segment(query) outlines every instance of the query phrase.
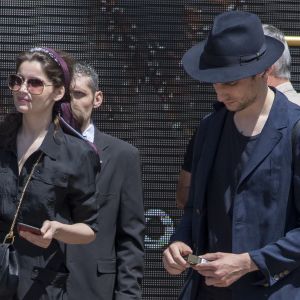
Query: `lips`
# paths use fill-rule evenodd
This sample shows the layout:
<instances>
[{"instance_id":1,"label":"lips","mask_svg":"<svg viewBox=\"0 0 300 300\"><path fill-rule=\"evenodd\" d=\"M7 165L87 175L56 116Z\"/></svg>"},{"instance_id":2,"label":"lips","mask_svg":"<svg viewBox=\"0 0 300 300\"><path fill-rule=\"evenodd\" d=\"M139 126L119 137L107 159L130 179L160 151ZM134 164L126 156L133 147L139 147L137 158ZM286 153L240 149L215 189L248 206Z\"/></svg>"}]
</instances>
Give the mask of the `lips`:
<instances>
[{"instance_id":1,"label":"lips","mask_svg":"<svg viewBox=\"0 0 300 300\"><path fill-rule=\"evenodd\" d=\"M230 105L236 102L234 101L223 101L223 102L226 106L227 104Z\"/></svg>"},{"instance_id":2,"label":"lips","mask_svg":"<svg viewBox=\"0 0 300 300\"><path fill-rule=\"evenodd\" d=\"M31 102L31 100L27 98L17 98L17 101L20 102Z\"/></svg>"}]
</instances>

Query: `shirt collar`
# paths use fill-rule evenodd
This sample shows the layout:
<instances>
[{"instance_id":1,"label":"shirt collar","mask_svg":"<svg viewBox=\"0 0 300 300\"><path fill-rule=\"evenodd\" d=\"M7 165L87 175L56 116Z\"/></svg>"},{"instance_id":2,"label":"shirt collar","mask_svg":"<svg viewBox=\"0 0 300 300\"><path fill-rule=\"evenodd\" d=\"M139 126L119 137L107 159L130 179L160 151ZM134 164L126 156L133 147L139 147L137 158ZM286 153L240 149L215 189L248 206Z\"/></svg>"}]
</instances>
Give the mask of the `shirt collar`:
<instances>
[{"instance_id":1,"label":"shirt collar","mask_svg":"<svg viewBox=\"0 0 300 300\"><path fill-rule=\"evenodd\" d=\"M56 160L57 154L59 151L59 146L63 141L64 143L62 130L59 126L56 130L54 123L51 123L48 129L48 131L40 147L40 150L46 154ZM13 138L9 139L9 141L5 146L6 150L11 151L15 153L17 153L16 139L17 139L17 129L14 133L14 134Z\"/></svg>"},{"instance_id":2,"label":"shirt collar","mask_svg":"<svg viewBox=\"0 0 300 300\"><path fill-rule=\"evenodd\" d=\"M293 91L294 89L291 83L292 82L285 82L276 86L276 89L282 92L283 93L287 92L288 91Z\"/></svg>"},{"instance_id":3,"label":"shirt collar","mask_svg":"<svg viewBox=\"0 0 300 300\"><path fill-rule=\"evenodd\" d=\"M93 143L94 142L94 138L95 128L93 124L91 122L88 127L84 130L82 134L88 141Z\"/></svg>"},{"instance_id":4,"label":"shirt collar","mask_svg":"<svg viewBox=\"0 0 300 300\"><path fill-rule=\"evenodd\" d=\"M59 127L55 128L57 127L52 123L51 123L48 129L48 131L40 147L40 150L44 152L47 155L56 160L57 154L58 156L60 144L64 143L64 135L63 130Z\"/></svg>"}]
</instances>

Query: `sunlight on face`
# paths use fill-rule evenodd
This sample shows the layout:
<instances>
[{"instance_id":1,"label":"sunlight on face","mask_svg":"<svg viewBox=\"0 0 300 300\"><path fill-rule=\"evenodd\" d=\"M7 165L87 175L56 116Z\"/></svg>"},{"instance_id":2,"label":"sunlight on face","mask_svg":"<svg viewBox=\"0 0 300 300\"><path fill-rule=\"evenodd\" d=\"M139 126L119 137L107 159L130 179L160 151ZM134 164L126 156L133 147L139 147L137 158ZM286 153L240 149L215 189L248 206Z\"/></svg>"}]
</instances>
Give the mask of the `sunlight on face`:
<instances>
[{"instance_id":1,"label":"sunlight on face","mask_svg":"<svg viewBox=\"0 0 300 300\"><path fill-rule=\"evenodd\" d=\"M26 83L29 78L35 78L41 80L44 84L43 90L41 94L37 95L33 95L28 91L27 84L23 83L18 91L12 92L15 106L18 111L25 114L32 114L51 113L53 108L55 95L54 90L55 90L50 80L43 71L43 67L40 62L36 61L24 61L20 66L17 73Z\"/></svg>"}]
</instances>

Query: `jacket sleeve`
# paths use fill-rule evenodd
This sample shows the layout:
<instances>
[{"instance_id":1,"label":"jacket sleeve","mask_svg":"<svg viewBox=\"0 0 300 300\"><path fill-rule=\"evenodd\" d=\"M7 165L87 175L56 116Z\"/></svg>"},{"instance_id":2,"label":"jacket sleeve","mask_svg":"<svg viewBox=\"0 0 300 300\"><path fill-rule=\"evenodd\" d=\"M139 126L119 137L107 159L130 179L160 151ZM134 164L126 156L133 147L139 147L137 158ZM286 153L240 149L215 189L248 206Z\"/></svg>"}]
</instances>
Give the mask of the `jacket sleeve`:
<instances>
[{"instance_id":1,"label":"jacket sleeve","mask_svg":"<svg viewBox=\"0 0 300 300\"><path fill-rule=\"evenodd\" d=\"M296 225L293 229L289 230L284 236L274 243L264 246L266 247L248 252L250 256L264 276L264 280L260 284L262 283L267 286L271 286L300 266L300 134L297 134L297 136L293 138L292 148L293 158L292 157L293 165L293 176L291 193L290 197L292 197L292 207L290 208L293 212ZM287 218L289 218L289 212L287 212Z\"/></svg>"},{"instance_id":2,"label":"jacket sleeve","mask_svg":"<svg viewBox=\"0 0 300 300\"><path fill-rule=\"evenodd\" d=\"M99 158L92 149L86 147L87 150L80 153L79 148L77 148L77 157L70 160L77 162L72 164L77 167L73 175L70 180L69 185L69 204L71 208L71 216L74 223L84 223L91 227L94 231L98 231L98 221L97 223L99 204L95 193L96 189L95 179L100 170Z\"/></svg>"},{"instance_id":3,"label":"jacket sleeve","mask_svg":"<svg viewBox=\"0 0 300 300\"><path fill-rule=\"evenodd\" d=\"M144 230L145 226L144 209L142 185L140 160L138 150L132 147L131 151L126 151L126 155L124 154L123 159L126 160L126 166L124 172L124 181L122 184L120 204L118 216L118 223L116 237L117 274L115 290L115 300L134 300L141 299L141 283L143 275L144 247Z\"/></svg>"}]
</instances>

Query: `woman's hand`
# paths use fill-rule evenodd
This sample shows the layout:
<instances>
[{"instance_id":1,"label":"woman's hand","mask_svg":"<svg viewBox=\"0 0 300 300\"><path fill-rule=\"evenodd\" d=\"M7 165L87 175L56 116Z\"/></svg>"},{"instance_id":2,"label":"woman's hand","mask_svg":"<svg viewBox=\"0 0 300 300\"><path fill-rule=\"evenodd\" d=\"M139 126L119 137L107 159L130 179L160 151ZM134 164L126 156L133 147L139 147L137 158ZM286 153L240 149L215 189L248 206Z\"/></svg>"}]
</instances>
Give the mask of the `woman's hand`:
<instances>
[{"instance_id":1,"label":"woman's hand","mask_svg":"<svg viewBox=\"0 0 300 300\"><path fill-rule=\"evenodd\" d=\"M60 223L56 221L52 221L46 220L43 224L40 230L41 230L41 235L35 234L28 231L24 231L20 230L19 235L28 241L36 245L37 246L44 248L48 248L51 243L53 238L55 238L55 234L58 228Z\"/></svg>"},{"instance_id":2,"label":"woman's hand","mask_svg":"<svg viewBox=\"0 0 300 300\"><path fill-rule=\"evenodd\" d=\"M48 248L54 238L62 242L69 244L86 244L92 242L95 238L95 234L93 230L87 225L83 223L68 224L64 224L57 221L53 221L45 220L41 228L41 235L34 234L30 232L26 231L21 231L20 229L19 235L28 241L40 247L44 248Z\"/></svg>"}]
</instances>

